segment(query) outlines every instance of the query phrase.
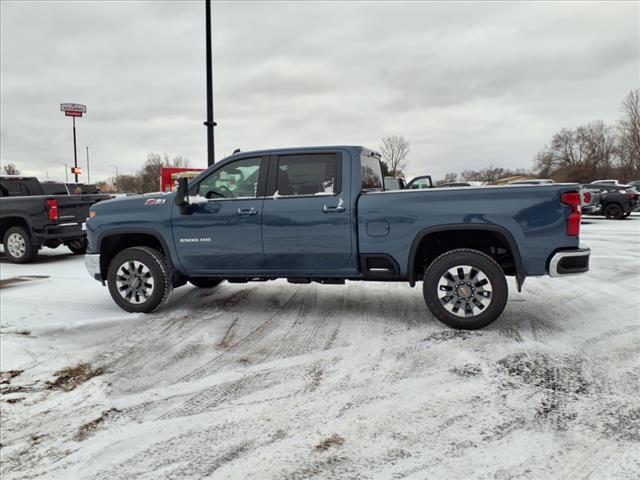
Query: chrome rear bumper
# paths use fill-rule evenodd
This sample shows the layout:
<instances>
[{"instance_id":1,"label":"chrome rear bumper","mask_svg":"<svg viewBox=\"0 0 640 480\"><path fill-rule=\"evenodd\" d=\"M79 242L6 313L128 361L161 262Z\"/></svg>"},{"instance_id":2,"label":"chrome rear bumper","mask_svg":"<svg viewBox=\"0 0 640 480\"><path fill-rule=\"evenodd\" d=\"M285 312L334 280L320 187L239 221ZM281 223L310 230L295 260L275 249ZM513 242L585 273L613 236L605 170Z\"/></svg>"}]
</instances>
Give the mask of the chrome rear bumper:
<instances>
[{"instance_id":1,"label":"chrome rear bumper","mask_svg":"<svg viewBox=\"0 0 640 480\"><path fill-rule=\"evenodd\" d=\"M549 264L549 275L552 277L556 277L581 274L587 272L589 269L589 261L591 250L587 247L578 247L580 248L569 250L565 250L557 252L551 257Z\"/></svg>"}]
</instances>

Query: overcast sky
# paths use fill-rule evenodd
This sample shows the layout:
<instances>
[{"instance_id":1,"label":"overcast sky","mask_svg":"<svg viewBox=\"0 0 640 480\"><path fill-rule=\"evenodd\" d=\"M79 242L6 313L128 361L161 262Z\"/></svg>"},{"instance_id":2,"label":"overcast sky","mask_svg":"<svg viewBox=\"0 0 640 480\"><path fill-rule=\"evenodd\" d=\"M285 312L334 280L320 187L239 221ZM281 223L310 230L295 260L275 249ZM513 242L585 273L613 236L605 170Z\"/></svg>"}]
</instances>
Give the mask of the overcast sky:
<instances>
[{"instance_id":1,"label":"overcast sky","mask_svg":"<svg viewBox=\"0 0 640 480\"><path fill-rule=\"evenodd\" d=\"M531 167L533 156L557 130L596 120L617 121L621 101L630 89L640 87L640 2L441 3L413 2L215 2L213 8L216 159L234 151L286 146L353 144L379 149L381 136L401 134L411 142L409 175L430 173L439 179L447 172L487 166ZM15 163L22 172L60 180L64 175L63 163L73 163L71 119L58 110L61 102L85 103L89 113L77 121L78 153L84 167L86 145L90 146L92 181L114 175L116 164L122 174L137 171L149 152L188 156L192 166L206 166L204 19L204 2L67 1L15 2L1 0L0 5L1 102L0 163Z\"/></svg>"}]
</instances>

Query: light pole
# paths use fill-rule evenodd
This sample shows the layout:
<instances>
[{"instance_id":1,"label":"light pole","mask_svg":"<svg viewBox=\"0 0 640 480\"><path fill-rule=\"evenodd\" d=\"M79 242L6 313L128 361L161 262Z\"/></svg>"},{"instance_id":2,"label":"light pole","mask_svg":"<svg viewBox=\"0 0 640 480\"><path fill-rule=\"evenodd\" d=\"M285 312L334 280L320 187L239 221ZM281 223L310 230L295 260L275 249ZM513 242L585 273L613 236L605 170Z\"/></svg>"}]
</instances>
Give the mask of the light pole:
<instances>
[{"instance_id":1,"label":"light pole","mask_svg":"<svg viewBox=\"0 0 640 480\"><path fill-rule=\"evenodd\" d=\"M206 41L206 85L207 107L207 120L203 123L207 128L207 143L208 153L207 160L208 166L213 165L215 160L214 139L214 128L217 124L213 120L213 77L211 29L211 0L205 0L205 27L206 31L205 35Z\"/></svg>"},{"instance_id":2,"label":"light pole","mask_svg":"<svg viewBox=\"0 0 640 480\"><path fill-rule=\"evenodd\" d=\"M119 183L118 176L119 178L118 170L118 166L112 164L111 166L115 168L116 174L115 183L116 181L116 190L118 194L119 192Z\"/></svg>"},{"instance_id":3,"label":"light pole","mask_svg":"<svg viewBox=\"0 0 640 480\"><path fill-rule=\"evenodd\" d=\"M90 178L89 159L89 148L90 147L86 146L86 154L87 172L87 184L91 183L90 182Z\"/></svg>"}]
</instances>

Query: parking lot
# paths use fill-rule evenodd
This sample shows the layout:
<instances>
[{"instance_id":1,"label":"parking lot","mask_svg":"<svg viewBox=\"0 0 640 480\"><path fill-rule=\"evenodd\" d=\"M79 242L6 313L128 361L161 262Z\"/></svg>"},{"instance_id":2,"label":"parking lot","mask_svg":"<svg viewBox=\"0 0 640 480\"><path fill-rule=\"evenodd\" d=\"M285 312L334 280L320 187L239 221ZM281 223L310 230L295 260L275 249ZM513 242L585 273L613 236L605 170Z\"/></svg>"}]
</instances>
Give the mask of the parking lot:
<instances>
[{"instance_id":1,"label":"parking lot","mask_svg":"<svg viewBox=\"0 0 640 480\"><path fill-rule=\"evenodd\" d=\"M2 396L1 467L2 478L276 478L280 479L409 478L637 478L640 464L640 213L622 221L584 218L581 240L592 249L590 273L570 278L528 278L520 294L510 278L510 299L502 317L488 328L474 332L452 330L433 319L425 307L421 289L402 284L351 282L344 286L288 284L284 281L221 285L211 291L181 286L162 310L150 315L124 313L112 302L107 290L87 275L81 258L63 248L43 251L35 264L15 265L0 259Z\"/></svg>"}]
</instances>

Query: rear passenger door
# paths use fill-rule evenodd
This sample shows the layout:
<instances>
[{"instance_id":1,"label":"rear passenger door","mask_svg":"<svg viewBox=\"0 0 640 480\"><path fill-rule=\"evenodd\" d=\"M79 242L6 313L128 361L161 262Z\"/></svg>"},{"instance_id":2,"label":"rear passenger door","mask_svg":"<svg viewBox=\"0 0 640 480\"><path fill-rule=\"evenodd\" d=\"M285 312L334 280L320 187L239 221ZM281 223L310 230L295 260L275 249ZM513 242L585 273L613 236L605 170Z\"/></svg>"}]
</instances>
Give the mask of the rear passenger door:
<instances>
[{"instance_id":1,"label":"rear passenger door","mask_svg":"<svg viewBox=\"0 0 640 480\"><path fill-rule=\"evenodd\" d=\"M264 252L270 270L308 275L330 273L336 274L338 270L353 268L352 250L351 209L348 195L343 195L343 188L348 189L348 162L344 162L341 153L311 153L278 155L271 157L266 198L263 207L262 235Z\"/></svg>"}]
</instances>

